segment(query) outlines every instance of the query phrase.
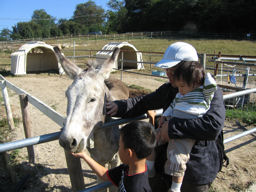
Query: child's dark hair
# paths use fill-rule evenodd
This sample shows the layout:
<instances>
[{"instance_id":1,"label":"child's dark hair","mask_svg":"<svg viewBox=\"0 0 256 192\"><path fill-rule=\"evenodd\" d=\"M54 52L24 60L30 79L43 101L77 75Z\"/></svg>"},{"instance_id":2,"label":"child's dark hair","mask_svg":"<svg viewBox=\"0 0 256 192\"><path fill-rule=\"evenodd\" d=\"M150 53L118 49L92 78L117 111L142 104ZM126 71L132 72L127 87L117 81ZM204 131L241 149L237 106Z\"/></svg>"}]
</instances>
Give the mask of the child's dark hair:
<instances>
[{"instance_id":1,"label":"child's dark hair","mask_svg":"<svg viewBox=\"0 0 256 192\"><path fill-rule=\"evenodd\" d=\"M199 62L193 61L181 61L177 66L177 67L174 72L174 80L178 80L182 79L184 81L190 86L192 85L193 87L196 85L203 85L205 76L205 72L203 67Z\"/></svg>"},{"instance_id":2,"label":"child's dark hair","mask_svg":"<svg viewBox=\"0 0 256 192\"><path fill-rule=\"evenodd\" d=\"M124 144L124 148L129 148L133 150L134 150L138 159L142 159L150 155L154 148L156 144L156 136L154 127L149 123L142 121L135 121L128 124L121 128L120 132Z\"/></svg>"}]
</instances>

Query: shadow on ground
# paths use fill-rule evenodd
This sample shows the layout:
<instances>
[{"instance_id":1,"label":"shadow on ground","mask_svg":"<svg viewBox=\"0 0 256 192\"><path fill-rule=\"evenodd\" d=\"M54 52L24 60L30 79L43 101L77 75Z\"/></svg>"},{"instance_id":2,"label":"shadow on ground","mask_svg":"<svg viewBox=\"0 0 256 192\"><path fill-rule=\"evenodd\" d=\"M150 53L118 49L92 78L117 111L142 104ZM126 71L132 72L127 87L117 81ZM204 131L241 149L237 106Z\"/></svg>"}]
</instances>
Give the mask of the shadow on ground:
<instances>
[{"instance_id":1,"label":"shadow on ground","mask_svg":"<svg viewBox=\"0 0 256 192\"><path fill-rule=\"evenodd\" d=\"M67 169L51 169L41 164L32 164L25 162L22 163L17 165L13 166L15 173L15 182L12 182L10 177L8 173L1 167L0 168L0 191L17 192L23 192L52 191L69 192L72 190L66 186L60 185L52 187L47 183L43 182L41 178L48 175L52 174L56 175L60 174L64 174L68 175L68 173ZM93 182L85 184L85 187L89 187L96 184L96 175L90 170L83 170L83 176L95 180Z\"/></svg>"}]
</instances>

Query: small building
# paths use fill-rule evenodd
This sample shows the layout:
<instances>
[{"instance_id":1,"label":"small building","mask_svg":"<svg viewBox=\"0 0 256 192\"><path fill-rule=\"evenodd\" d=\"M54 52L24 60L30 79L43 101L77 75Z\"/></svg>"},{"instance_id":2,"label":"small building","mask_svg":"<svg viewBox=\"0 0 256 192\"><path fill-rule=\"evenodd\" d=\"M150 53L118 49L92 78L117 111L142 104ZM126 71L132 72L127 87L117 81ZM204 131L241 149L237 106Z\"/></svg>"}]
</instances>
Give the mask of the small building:
<instances>
[{"instance_id":1,"label":"small building","mask_svg":"<svg viewBox=\"0 0 256 192\"><path fill-rule=\"evenodd\" d=\"M133 45L127 42L111 42L103 46L102 50L97 52L96 55L96 60L100 62L109 58L112 54L112 49L113 51L116 47L120 48L121 51L115 64L114 70L115 69L121 69L121 64L120 60L122 60L122 56L124 61L123 64L123 68L126 69L144 69L142 55L142 53L137 50Z\"/></svg>"},{"instance_id":2,"label":"small building","mask_svg":"<svg viewBox=\"0 0 256 192\"><path fill-rule=\"evenodd\" d=\"M21 46L18 51L15 52L11 54L11 73L15 75L24 75L28 73L52 72L55 72L60 74L64 73L64 71L61 66L61 65L56 57L52 46L40 41L37 41L33 42L29 42Z\"/></svg>"}]
</instances>

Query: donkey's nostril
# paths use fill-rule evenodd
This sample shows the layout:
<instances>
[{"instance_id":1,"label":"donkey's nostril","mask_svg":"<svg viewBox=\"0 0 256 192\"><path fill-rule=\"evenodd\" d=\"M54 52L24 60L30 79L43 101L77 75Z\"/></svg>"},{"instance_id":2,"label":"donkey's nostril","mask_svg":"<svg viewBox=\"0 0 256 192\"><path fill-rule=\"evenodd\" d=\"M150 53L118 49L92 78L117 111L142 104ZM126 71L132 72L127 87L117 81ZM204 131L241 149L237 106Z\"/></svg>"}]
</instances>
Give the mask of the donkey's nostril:
<instances>
[{"instance_id":1,"label":"donkey's nostril","mask_svg":"<svg viewBox=\"0 0 256 192\"><path fill-rule=\"evenodd\" d=\"M73 139L72 143L71 144L72 148L73 147L77 146L77 142L76 139Z\"/></svg>"}]
</instances>

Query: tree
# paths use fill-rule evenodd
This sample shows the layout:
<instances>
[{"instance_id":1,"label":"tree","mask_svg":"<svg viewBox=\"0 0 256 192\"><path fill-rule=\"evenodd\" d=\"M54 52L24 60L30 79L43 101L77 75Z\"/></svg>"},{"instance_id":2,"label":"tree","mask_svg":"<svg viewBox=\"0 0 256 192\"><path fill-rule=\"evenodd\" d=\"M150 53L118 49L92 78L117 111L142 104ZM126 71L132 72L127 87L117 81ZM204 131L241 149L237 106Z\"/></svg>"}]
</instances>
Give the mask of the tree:
<instances>
[{"instance_id":1,"label":"tree","mask_svg":"<svg viewBox=\"0 0 256 192\"><path fill-rule=\"evenodd\" d=\"M32 21L37 24L41 27L42 35L42 37L50 37L50 30L55 24L55 19L51 16L46 13L44 9L39 9L41 10L35 10L33 13L32 17Z\"/></svg>"},{"instance_id":2,"label":"tree","mask_svg":"<svg viewBox=\"0 0 256 192\"><path fill-rule=\"evenodd\" d=\"M89 0L89 1L83 4L78 4L74 13L73 20L73 21L77 23L86 26L91 32L91 29L95 30L99 30L103 24L105 15L104 14L104 8L103 10L100 6L96 6L96 5L93 1ZM96 27L98 29L95 29L95 25Z\"/></svg>"},{"instance_id":3,"label":"tree","mask_svg":"<svg viewBox=\"0 0 256 192\"><path fill-rule=\"evenodd\" d=\"M54 25L54 26L50 28L50 33L51 37L55 37L63 35L61 30L59 29L57 25Z\"/></svg>"},{"instance_id":4,"label":"tree","mask_svg":"<svg viewBox=\"0 0 256 192\"><path fill-rule=\"evenodd\" d=\"M126 16L127 23L125 27L126 27L125 31L141 31L145 29L149 22L150 24L151 20L151 17L149 11L152 7L157 1L155 0L125 0L125 6L127 10L127 18Z\"/></svg>"},{"instance_id":5,"label":"tree","mask_svg":"<svg viewBox=\"0 0 256 192\"><path fill-rule=\"evenodd\" d=\"M108 7L112 10L107 11L106 15L107 19L106 26L105 24L105 29L107 33L114 32L125 32L124 29L124 27L126 24L127 9L125 8L125 4L124 0L110 0L108 3Z\"/></svg>"},{"instance_id":6,"label":"tree","mask_svg":"<svg viewBox=\"0 0 256 192\"><path fill-rule=\"evenodd\" d=\"M32 21L33 21L39 25L43 27L50 27L54 25L55 25L55 18L54 18L48 14L46 12L44 9L39 9L41 10L35 10L33 13L32 17Z\"/></svg>"},{"instance_id":7,"label":"tree","mask_svg":"<svg viewBox=\"0 0 256 192\"><path fill-rule=\"evenodd\" d=\"M13 36L12 36L14 39L19 38L32 38L33 36L33 29L31 28L31 24L28 22L20 22L14 27L13 28Z\"/></svg>"},{"instance_id":8,"label":"tree","mask_svg":"<svg viewBox=\"0 0 256 192\"><path fill-rule=\"evenodd\" d=\"M62 32L63 35L69 35L70 34L68 20L64 19L60 19L58 23L58 27Z\"/></svg>"},{"instance_id":9,"label":"tree","mask_svg":"<svg viewBox=\"0 0 256 192\"><path fill-rule=\"evenodd\" d=\"M28 22L28 26L29 24L31 29L32 29L33 33L32 37L37 38L41 38L43 35L42 27L38 24L33 21L29 21L31 22Z\"/></svg>"},{"instance_id":10,"label":"tree","mask_svg":"<svg viewBox=\"0 0 256 192\"><path fill-rule=\"evenodd\" d=\"M6 28L2 29L2 30L0 34L0 41L7 41L11 39L11 31L9 29Z\"/></svg>"},{"instance_id":11,"label":"tree","mask_svg":"<svg viewBox=\"0 0 256 192\"><path fill-rule=\"evenodd\" d=\"M84 26L71 20L69 20L61 19L60 21L59 19L58 27L63 35L72 35L70 34L75 35L84 34L88 33L88 28L87 28Z\"/></svg>"}]
</instances>

